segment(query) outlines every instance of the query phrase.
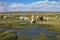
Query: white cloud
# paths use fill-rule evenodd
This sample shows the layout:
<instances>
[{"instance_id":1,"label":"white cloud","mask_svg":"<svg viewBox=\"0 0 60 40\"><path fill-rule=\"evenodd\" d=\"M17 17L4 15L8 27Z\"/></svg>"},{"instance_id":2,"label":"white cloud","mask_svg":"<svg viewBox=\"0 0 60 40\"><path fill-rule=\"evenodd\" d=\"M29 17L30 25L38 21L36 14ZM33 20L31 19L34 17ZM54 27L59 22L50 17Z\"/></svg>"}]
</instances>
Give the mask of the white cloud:
<instances>
[{"instance_id":1,"label":"white cloud","mask_svg":"<svg viewBox=\"0 0 60 40\"><path fill-rule=\"evenodd\" d=\"M4 9L3 11L4 7L2 3L1 1L0 3L0 13L2 11L3 13Z\"/></svg>"},{"instance_id":2,"label":"white cloud","mask_svg":"<svg viewBox=\"0 0 60 40\"><path fill-rule=\"evenodd\" d=\"M60 11L60 6L59 2L54 1L50 1L46 0L44 1L42 1L34 2L30 4L26 4L16 3L12 3L8 6L5 8L9 11ZM0 11L4 9L3 6ZM7 7L8 7L8 8L7 9Z\"/></svg>"},{"instance_id":3,"label":"white cloud","mask_svg":"<svg viewBox=\"0 0 60 40\"><path fill-rule=\"evenodd\" d=\"M25 7L25 5L23 4L17 3L13 3L13 5L12 3L10 7L14 8L19 7Z\"/></svg>"},{"instance_id":4,"label":"white cloud","mask_svg":"<svg viewBox=\"0 0 60 40\"><path fill-rule=\"evenodd\" d=\"M4 12L4 7L0 6L0 12Z\"/></svg>"},{"instance_id":5,"label":"white cloud","mask_svg":"<svg viewBox=\"0 0 60 40\"><path fill-rule=\"evenodd\" d=\"M6 12L8 7L6 4L8 3L6 2L4 2L0 1L0 12Z\"/></svg>"}]
</instances>

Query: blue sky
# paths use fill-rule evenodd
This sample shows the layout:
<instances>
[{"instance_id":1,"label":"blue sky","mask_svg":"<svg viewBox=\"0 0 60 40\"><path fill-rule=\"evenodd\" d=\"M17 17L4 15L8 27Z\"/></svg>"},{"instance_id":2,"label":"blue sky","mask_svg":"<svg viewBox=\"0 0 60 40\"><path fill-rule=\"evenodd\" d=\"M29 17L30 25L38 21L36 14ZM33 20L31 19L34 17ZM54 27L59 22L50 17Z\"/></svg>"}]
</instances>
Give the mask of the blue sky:
<instances>
[{"instance_id":1,"label":"blue sky","mask_svg":"<svg viewBox=\"0 0 60 40\"><path fill-rule=\"evenodd\" d=\"M11 11L9 12L14 11L51 11L49 12L56 11L60 11L60 0L0 0L0 12L6 12Z\"/></svg>"},{"instance_id":2,"label":"blue sky","mask_svg":"<svg viewBox=\"0 0 60 40\"><path fill-rule=\"evenodd\" d=\"M13 2L20 3L27 4L39 1L46 1L44 0L0 0L1 1L9 2L9 3ZM58 0L48 0L51 1L60 1Z\"/></svg>"},{"instance_id":3,"label":"blue sky","mask_svg":"<svg viewBox=\"0 0 60 40\"><path fill-rule=\"evenodd\" d=\"M8 3L14 2L19 3L28 4L34 2L41 1L43 0L2 0L0 1L10 2Z\"/></svg>"}]
</instances>

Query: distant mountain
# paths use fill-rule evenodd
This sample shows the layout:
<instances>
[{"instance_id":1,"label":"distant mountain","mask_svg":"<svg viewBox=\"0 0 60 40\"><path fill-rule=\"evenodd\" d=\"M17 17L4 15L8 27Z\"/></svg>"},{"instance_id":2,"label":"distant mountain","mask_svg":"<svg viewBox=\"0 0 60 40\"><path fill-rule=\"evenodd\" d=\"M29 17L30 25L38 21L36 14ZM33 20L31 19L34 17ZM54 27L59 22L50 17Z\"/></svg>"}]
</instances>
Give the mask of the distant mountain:
<instances>
[{"instance_id":1,"label":"distant mountain","mask_svg":"<svg viewBox=\"0 0 60 40\"><path fill-rule=\"evenodd\" d=\"M40 11L17 11L15 12L0 12L1 13L60 13L60 12L52 12Z\"/></svg>"}]
</instances>

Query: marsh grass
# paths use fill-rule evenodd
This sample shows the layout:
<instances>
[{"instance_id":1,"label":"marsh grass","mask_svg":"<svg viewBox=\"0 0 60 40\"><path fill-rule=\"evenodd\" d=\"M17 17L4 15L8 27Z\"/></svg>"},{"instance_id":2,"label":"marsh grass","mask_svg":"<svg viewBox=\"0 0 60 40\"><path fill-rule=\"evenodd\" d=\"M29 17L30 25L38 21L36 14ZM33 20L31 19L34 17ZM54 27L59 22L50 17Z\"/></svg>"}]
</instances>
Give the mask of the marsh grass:
<instances>
[{"instance_id":1,"label":"marsh grass","mask_svg":"<svg viewBox=\"0 0 60 40\"><path fill-rule=\"evenodd\" d=\"M58 33L55 36L57 38L57 40L60 40L60 34L58 32L60 32L60 14L54 14L54 13L52 13L50 14L49 12L48 14L42 13L40 14L39 13L37 14L37 13L33 13L33 15L35 15L36 18L37 15L39 15L39 16L46 16L46 17L49 17L49 20L48 21L43 21L41 22L40 20L35 18L36 21L36 25L39 25L41 27L45 28L46 30L51 30L51 31L54 31ZM14 28L20 28L20 29L29 29L29 28L32 28L32 26L30 26L35 24L30 24L29 22L25 22L26 24L24 24L22 23L22 20L19 19L20 16L26 17L25 16L30 18L31 17L32 13L30 14L29 13L23 14L22 13L21 14L9 14L11 16L11 18L6 18L5 20L4 18L0 18L0 25L5 27L14 27ZM40 35L38 35L37 36L33 38L33 37L32 38L28 36L24 35L21 36L19 35L18 40L50 40L48 38L49 38L47 35L42 33ZM4 31L0 31L0 33L1 35L0 35L1 38L0 38L1 40L15 40L15 33L9 32L7 30L5 33ZM3 14L3 15L7 15L7 14ZM56 16L58 17L56 18ZM26 24L28 24L26 25ZM24 22L24 21L23 21Z\"/></svg>"},{"instance_id":2,"label":"marsh grass","mask_svg":"<svg viewBox=\"0 0 60 40\"><path fill-rule=\"evenodd\" d=\"M3 31L5 30L0 30L0 40L15 40L16 35L15 31L11 30Z\"/></svg>"}]
</instances>

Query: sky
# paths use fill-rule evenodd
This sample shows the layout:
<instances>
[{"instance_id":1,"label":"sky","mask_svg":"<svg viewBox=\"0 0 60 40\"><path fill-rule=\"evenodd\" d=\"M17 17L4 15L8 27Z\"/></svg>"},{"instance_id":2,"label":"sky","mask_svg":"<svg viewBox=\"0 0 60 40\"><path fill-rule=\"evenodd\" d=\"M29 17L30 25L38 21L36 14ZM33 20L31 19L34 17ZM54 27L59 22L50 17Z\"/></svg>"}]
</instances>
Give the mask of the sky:
<instances>
[{"instance_id":1,"label":"sky","mask_svg":"<svg viewBox=\"0 0 60 40\"><path fill-rule=\"evenodd\" d=\"M9 12L22 11L41 11L54 12L60 12L60 0L0 0L0 12Z\"/></svg>"}]
</instances>

